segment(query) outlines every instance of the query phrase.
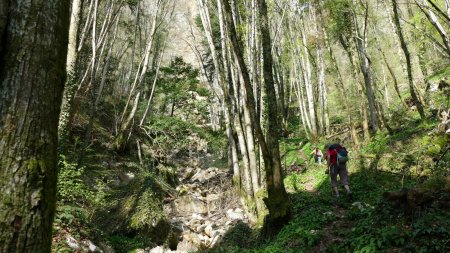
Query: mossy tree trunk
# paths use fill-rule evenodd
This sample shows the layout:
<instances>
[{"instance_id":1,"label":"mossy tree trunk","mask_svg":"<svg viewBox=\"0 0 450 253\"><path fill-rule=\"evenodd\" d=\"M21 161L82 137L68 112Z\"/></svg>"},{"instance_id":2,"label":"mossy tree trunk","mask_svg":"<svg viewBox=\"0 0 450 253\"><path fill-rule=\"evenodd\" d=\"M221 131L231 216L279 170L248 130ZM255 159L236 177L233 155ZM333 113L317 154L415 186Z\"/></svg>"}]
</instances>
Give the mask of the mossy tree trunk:
<instances>
[{"instance_id":1,"label":"mossy tree trunk","mask_svg":"<svg viewBox=\"0 0 450 253\"><path fill-rule=\"evenodd\" d=\"M59 147L63 153L64 151L65 142L66 142L69 135L71 124L70 119L70 115L72 107L72 103L77 86L76 79L76 70L78 55L78 48L79 29L81 21L82 15L82 8L84 0L73 0L72 3L70 21L69 31L68 50L67 55L66 68L67 78L63 95L63 101L61 107L61 112L59 120Z\"/></svg>"},{"instance_id":2,"label":"mossy tree trunk","mask_svg":"<svg viewBox=\"0 0 450 253\"><path fill-rule=\"evenodd\" d=\"M264 162L267 196L264 201L269 212L265 219L266 232L271 234L283 225L289 215L290 209L288 198L283 182L281 162L279 151L278 140L280 130L276 95L273 78L272 69L272 57L271 52L267 13L267 9L265 1L258 1L258 6L260 17L261 38L264 64L263 65L264 86L267 99L267 112L268 120L267 131L265 136L255 109L256 107L254 93L248 69L244 59L244 53L237 36L231 6L228 0L224 0L223 5L228 34L233 52L239 68L245 90L245 99L250 117L251 125L255 132L255 136L260 147Z\"/></svg>"},{"instance_id":3,"label":"mossy tree trunk","mask_svg":"<svg viewBox=\"0 0 450 253\"><path fill-rule=\"evenodd\" d=\"M284 223L289 214L289 205L288 196L284 186L279 148L279 139L281 127L277 105L277 99L272 71L273 61L271 50L271 42L268 16L267 11L267 6L265 0L258 0L258 6L260 17L260 23L263 60L263 74L264 86L267 98L268 108L268 121L266 141L268 150L267 155L263 153L265 164L266 180L268 196L264 201L269 211L269 215L266 221L266 226L270 235L272 229L276 229Z\"/></svg>"},{"instance_id":4,"label":"mossy tree trunk","mask_svg":"<svg viewBox=\"0 0 450 253\"><path fill-rule=\"evenodd\" d=\"M70 0L43 0L29 1L19 0L17 1L1 1L0 6L0 34L1 38L0 65L0 207L0 252L50 252L53 216L55 211L57 168L57 129L65 75Z\"/></svg>"}]
</instances>

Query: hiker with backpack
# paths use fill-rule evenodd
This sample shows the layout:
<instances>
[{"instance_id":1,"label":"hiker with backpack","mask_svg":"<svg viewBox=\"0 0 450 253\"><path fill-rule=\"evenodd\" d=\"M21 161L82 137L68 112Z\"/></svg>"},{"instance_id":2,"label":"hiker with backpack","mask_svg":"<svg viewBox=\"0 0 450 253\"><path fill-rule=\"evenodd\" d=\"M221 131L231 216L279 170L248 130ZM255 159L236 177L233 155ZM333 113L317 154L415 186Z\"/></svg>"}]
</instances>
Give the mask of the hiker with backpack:
<instances>
[{"instance_id":1,"label":"hiker with backpack","mask_svg":"<svg viewBox=\"0 0 450 253\"><path fill-rule=\"evenodd\" d=\"M326 145L326 153L327 165L331 179L331 185L334 191L337 200L340 196L338 187L337 177L339 174L340 184L344 186L348 197L352 197L352 193L349 187L348 182L348 173L346 164L348 160L348 153L346 149L339 144Z\"/></svg>"},{"instance_id":2,"label":"hiker with backpack","mask_svg":"<svg viewBox=\"0 0 450 253\"><path fill-rule=\"evenodd\" d=\"M311 152L311 155L315 156L314 157L315 164L316 163L320 165L322 164L322 162L323 155L322 151L317 147Z\"/></svg>"}]
</instances>

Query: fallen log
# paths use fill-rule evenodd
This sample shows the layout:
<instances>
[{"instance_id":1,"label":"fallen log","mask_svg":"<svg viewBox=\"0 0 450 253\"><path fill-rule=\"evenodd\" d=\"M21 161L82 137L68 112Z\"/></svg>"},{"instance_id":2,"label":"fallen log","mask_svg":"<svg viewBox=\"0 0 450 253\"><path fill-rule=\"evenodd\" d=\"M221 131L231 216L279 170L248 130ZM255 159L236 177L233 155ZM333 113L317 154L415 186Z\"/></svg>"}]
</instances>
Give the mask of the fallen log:
<instances>
[{"instance_id":1,"label":"fallen log","mask_svg":"<svg viewBox=\"0 0 450 253\"><path fill-rule=\"evenodd\" d=\"M398 191L391 191L383 193L383 197L385 201L390 202L394 204L394 206L403 208L405 211L412 212L419 207L426 206L436 200L440 200L441 194L439 193L447 192L447 197L443 201L444 206L448 208L448 204L450 196L450 175L446 179L447 183L445 189L437 189L421 187L414 188L408 189L404 188Z\"/></svg>"}]
</instances>

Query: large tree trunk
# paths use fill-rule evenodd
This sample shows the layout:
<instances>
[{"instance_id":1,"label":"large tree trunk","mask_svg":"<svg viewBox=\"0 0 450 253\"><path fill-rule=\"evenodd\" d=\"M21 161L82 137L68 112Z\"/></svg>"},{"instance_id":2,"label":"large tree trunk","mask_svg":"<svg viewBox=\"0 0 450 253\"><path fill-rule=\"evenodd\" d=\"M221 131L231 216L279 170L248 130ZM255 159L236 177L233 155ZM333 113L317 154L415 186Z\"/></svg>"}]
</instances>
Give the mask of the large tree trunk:
<instances>
[{"instance_id":1,"label":"large tree trunk","mask_svg":"<svg viewBox=\"0 0 450 253\"><path fill-rule=\"evenodd\" d=\"M0 204L0 252L50 252L52 229L56 198L57 160L57 129L65 75L70 2L66 0L24 1L1 1L0 6L0 34L1 38L0 67L0 180L1 199Z\"/></svg>"},{"instance_id":2,"label":"large tree trunk","mask_svg":"<svg viewBox=\"0 0 450 253\"><path fill-rule=\"evenodd\" d=\"M270 234L274 231L280 228L287 219L290 210L287 193L284 186L281 162L279 148L280 125L277 104L272 68L273 64L273 60L271 52L271 42L269 26L269 21L267 13L267 8L265 0L259 0L259 6L261 36L263 59L263 73L264 85L266 93L268 106L268 124L266 142L267 142L268 154L264 155L267 188L268 196L264 200L269 212L268 218L265 225L267 230L266 233Z\"/></svg>"},{"instance_id":3,"label":"large tree trunk","mask_svg":"<svg viewBox=\"0 0 450 253\"><path fill-rule=\"evenodd\" d=\"M228 33L232 47L234 53L242 76L245 89L245 93L252 125L263 155L265 169L266 183L268 197L264 199L269 212L265 224L269 233L279 228L286 221L290 211L288 197L284 187L278 143L278 131L280 130L278 126L278 115L276 97L272 74L272 60L270 48L270 39L268 25L267 11L265 1L259 1L260 22L262 37L264 68L264 85L268 102L268 115L269 119L267 141L264 135L258 118L255 109L255 103L254 94L250 79L249 73L243 57L243 50L239 44L234 23L230 4L228 0L224 0L226 22L228 25Z\"/></svg>"}]
</instances>

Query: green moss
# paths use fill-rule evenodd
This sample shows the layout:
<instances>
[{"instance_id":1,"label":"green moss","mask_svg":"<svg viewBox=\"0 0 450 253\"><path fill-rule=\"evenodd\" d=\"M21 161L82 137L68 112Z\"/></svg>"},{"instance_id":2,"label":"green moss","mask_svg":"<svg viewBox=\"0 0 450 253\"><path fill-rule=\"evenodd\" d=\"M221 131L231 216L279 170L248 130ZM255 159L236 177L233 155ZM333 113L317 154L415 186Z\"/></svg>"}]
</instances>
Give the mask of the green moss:
<instances>
[{"instance_id":1,"label":"green moss","mask_svg":"<svg viewBox=\"0 0 450 253\"><path fill-rule=\"evenodd\" d=\"M139 199L134 213L132 215L130 221L130 227L134 229L142 229L148 227L153 227L162 219L166 218L163 211L162 206L162 201L150 190L148 190L142 194Z\"/></svg>"}]
</instances>

